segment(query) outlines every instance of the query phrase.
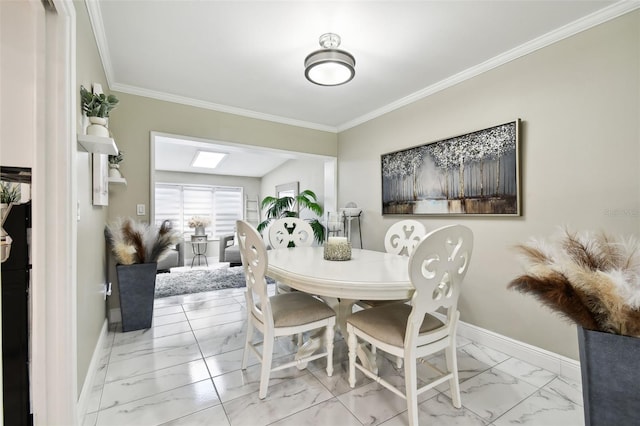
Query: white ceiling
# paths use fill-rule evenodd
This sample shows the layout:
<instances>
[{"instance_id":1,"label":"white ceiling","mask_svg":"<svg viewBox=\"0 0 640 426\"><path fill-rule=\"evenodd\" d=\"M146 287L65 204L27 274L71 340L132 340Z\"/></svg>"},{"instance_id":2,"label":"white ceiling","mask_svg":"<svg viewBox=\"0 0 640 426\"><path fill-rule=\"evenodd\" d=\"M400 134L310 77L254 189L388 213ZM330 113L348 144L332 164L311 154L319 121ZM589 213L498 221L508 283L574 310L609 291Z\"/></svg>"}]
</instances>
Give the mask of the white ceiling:
<instances>
[{"instance_id":1,"label":"white ceiling","mask_svg":"<svg viewBox=\"0 0 640 426\"><path fill-rule=\"evenodd\" d=\"M252 177L261 177L290 159L299 158L296 154L262 148L254 148L248 149L244 146L200 140L189 138L164 135L156 135L154 139L155 145L155 170L210 174L247 176ZM215 169L198 168L191 165L198 151L218 152L227 154Z\"/></svg>"},{"instance_id":2,"label":"white ceiling","mask_svg":"<svg viewBox=\"0 0 640 426\"><path fill-rule=\"evenodd\" d=\"M86 0L91 20L110 89L123 92L321 130L339 132L371 119L638 7L638 2L581 0L531 1L520 0L430 1L288 1ZM356 75L352 81L342 86L324 87L312 84L305 79L303 61L309 53L320 48L317 38L326 31L341 35L343 48L356 57Z\"/></svg>"}]
</instances>

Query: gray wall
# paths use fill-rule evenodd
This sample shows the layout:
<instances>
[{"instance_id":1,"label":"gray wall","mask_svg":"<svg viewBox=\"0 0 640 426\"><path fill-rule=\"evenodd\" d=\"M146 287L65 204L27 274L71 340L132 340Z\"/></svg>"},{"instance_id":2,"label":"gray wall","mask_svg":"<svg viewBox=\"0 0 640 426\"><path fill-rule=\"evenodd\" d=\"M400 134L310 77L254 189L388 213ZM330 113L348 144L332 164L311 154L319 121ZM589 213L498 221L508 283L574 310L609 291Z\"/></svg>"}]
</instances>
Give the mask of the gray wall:
<instances>
[{"instance_id":1,"label":"gray wall","mask_svg":"<svg viewBox=\"0 0 640 426\"><path fill-rule=\"evenodd\" d=\"M103 229L107 218L108 207L92 206L92 155L79 148L77 155L77 190L80 219L77 224L77 345L78 367L78 393L81 390L105 319L105 301L101 291L106 280L106 261ZM77 0L74 4L77 15L77 42L76 46L77 58L76 72L78 100L77 120L79 133L83 132L81 106L79 98L80 85L84 85L89 91L92 83L100 83L105 91L108 91L105 75L90 25L85 3Z\"/></svg>"},{"instance_id":2,"label":"gray wall","mask_svg":"<svg viewBox=\"0 0 640 426\"><path fill-rule=\"evenodd\" d=\"M475 233L475 248L460 304L461 320L530 344L577 359L577 341L575 328L557 317L530 297L506 290L506 285L522 271L511 247L534 236L543 237L556 232L558 226L566 225L575 230L601 230L615 234L637 235L640 185L639 166L640 12L636 11L538 51L352 129L339 133L339 206L352 199L364 208L362 222L365 248L383 250L383 235L392 222L402 217L381 216L380 158L381 154L481 129L518 118L522 118L522 180L523 214L520 218L421 217L428 230L458 222L470 226Z\"/></svg>"}]
</instances>

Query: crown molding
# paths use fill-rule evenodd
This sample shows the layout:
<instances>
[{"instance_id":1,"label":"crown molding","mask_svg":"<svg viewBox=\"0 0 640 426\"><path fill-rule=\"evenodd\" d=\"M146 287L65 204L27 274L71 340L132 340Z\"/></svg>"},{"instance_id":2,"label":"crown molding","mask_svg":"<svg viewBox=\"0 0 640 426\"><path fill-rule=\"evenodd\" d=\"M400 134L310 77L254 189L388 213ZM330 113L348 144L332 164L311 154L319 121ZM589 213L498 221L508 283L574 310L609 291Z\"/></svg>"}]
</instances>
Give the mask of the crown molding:
<instances>
[{"instance_id":1,"label":"crown molding","mask_svg":"<svg viewBox=\"0 0 640 426\"><path fill-rule=\"evenodd\" d=\"M519 58L567 38L576 34L640 8L640 1L634 0L623 0L550 32L490 59L484 62L438 82L421 90L355 119L344 123L337 127L338 133L344 131L429 96Z\"/></svg>"},{"instance_id":2,"label":"crown molding","mask_svg":"<svg viewBox=\"0 0 640 426\"><path fill-rule=\"evenodd\" d=\"M175 103L237 115L262 120L288 125L329 132L333 133L337 133L337 128L335 127L277 116L244 109L235 107L208 102L191 98L140 88L135 86L116 84L110 85L110 89L121 92L169 102Z\"/></svg>"},{"instance_id":3,"label":"crown molding","mask_svg":"<svg viewBox=\"0 0 640 426\"><path fill-rule=\"evenodd\" d=\"M282 117L225 105L218 104L117 83L114 80L113 71L99 5L96 0L85 0L109 88L125 93L237 115L289 125L334 133L342 132L410 104L519 58L598 25L640 8L640 0L622 0L519 46L405 97L340 125L336 127Z\"/></svg>"}]
</instances>

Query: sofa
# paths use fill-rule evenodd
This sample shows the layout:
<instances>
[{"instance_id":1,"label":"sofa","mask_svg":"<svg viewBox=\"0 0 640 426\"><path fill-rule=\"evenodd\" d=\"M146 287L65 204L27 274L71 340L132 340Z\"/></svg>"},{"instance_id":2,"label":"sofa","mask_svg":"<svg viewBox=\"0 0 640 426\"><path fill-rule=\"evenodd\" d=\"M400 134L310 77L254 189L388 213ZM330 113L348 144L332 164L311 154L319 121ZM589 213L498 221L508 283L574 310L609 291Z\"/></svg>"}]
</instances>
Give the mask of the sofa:
<instances>
[{"instance_id":1,"label":"sofa","mask_svg":"<svg viewBox=\"0 0 640 426\"><path fill-rule=\"evenodd\" d=\"M184 243L177 243L169 252L166 257L159 261L157 267L157 272L169 272L171 268L184 266L184 253L183 251L184 247Z\"/></svg>"},{"instance_id":2,"label":"sofa","mask_svg":"<svg viewBox=\"0 0 640 426\"><path fill-rule=\"evenodd\" d=\"M219 262L226 262L230 263L230 266L238 266L242 265L240 250L238 245L234 244L235 240L235 234L228 234L220 237L219 248Z\"/></svg>"}]
</instances>

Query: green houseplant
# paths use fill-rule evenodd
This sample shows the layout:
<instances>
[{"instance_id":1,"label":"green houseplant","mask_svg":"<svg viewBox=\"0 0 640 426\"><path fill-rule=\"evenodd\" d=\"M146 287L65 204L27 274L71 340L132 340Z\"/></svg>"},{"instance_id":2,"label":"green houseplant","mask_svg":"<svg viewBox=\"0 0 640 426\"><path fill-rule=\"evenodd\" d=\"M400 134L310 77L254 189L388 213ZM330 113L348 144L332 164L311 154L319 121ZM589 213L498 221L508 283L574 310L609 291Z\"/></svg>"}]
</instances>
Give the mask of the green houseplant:
<instances>
[{"instance_id":1,"label":"green houseplant","mask_svg":"<svg viewBox=\"0 0 640 426\"><path fill-rule=\"evenodd\" d=\"M525 262L525 273L511 281L509 288L534 296L544 305L577 325L585 420L586 426L634 424L640 423L637 407L640 403L640 280L640 243L634 238L611 237L603 233L573 232L566 230L558 237L546 240L536 240L517 246Z\"/></svg>"},{"instance_id":2,"label":"green houseplant","mask_svg":"<svg viewBox=\"0 0 640 426\"><path fill-rule=\"evenodd\" d=\"M117 264L116 271L123 332L129 331L150 328L152 320L155 290L155 280L157 269L157 262L165 257L173 245L179 241L180 234L170 228L170 224L164 221L160 228L128 219L115 221L105 227L105 238Z\"/></svg>"},{"instance_id":3,"label":"green houseplant","mask_svg":"<svg viewBox=\"0 0 640 426\"><path fill-rule=\"evenodd\" d=\"M81 102L83 111L89 119L90 123L87 129L87 134L96 136L109 137L109 132L107 128L107 119L111 111L118 105L119 101L116 96L112 95L99 94L90 92L82 85L80 91Z\"/></svg>"},{"instance_id":4,"label":"green houseplant","mask_svg":"<svg viewBox=\"0 0 640 426\"><path fill-rule=\"evenodd\" d=\"M316 194L310 190L304 190L294 197L289 196L279 197L268 196L263 199L261 203L261 207L265 212L266 219L257 225L257 230L262 233L268 227L272 220L287 217L299 217L299 212L293 209L297 206L301 209L308 209L317 216L321 218L323 214L323 207L318 203ZM317 217L309 221L314 233L314 240L320 244L323 243L325 236L325 227Z\"/></svg>"},{"instance_id":5,"label":"green houseplant","mask_svg":"<svg viewBox=\"0 0 640 426\"><path fill-rule=\"evenodd\" d=\"M19 201L21 197L20 186L9 182L0 182L0 204L10 204Z\"/></svg>"}]
</instances>

